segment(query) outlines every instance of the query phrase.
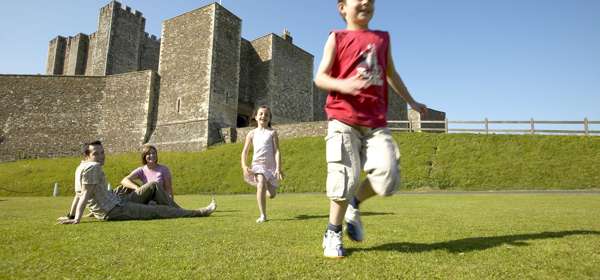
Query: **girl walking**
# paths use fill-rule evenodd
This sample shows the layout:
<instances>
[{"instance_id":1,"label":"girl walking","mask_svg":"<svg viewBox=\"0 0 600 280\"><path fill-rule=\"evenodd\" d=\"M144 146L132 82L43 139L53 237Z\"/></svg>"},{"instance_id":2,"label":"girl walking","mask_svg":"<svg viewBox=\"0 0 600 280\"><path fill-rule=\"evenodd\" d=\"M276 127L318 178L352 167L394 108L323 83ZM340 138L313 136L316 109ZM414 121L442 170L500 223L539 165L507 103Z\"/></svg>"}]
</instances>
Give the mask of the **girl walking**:
<instances>
[{"instance_id":1,"label":"girl walking","mask_svg":"<svg viewBox=\"0 0 600 280\"><path fill-rule=\"evenodd\" d=\"M246 137L245 142L241 156L241 165L243 172L245 181L256 187L257 191L256 196L260 215L256 222L261 223L267 221L266 206L266 194L271 198L275 198L279 180L283 179L283 174L281 168L281 157L278 142L278 137L276 131L271 128L271 111L269 107L263 105L258 108L253 115L253 119L257 121L257 127L249 132ZM253 152L252 163L249 168L247 164L247 156L249 149L251 143L253 147Z\"/></svg>"}]
</instances>

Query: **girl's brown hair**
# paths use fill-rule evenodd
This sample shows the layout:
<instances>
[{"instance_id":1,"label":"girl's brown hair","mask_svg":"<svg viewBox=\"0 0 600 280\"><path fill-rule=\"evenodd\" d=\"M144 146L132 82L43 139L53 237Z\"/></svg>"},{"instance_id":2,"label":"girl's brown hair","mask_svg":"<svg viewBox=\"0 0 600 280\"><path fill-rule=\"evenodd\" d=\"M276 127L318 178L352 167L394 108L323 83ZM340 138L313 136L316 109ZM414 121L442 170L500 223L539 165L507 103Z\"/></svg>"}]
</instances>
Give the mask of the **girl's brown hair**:
<instances>
[{"instance_id":1,"label":"girl's brown hair","mask_svg":"<svg viewBox=\"0 0 600 280\"><path fill-rule=\"evenodd\" d=\"M146 156L153 151L156 153L157 153L157 151L156 147L152 145L146 144L145 146L144 144L141 155L142 162L145 166L147 163ZM158 162L158 157L157 159L157 164Z\"/></svg>"},{"instance_id":2,"label":"girl's brown hair","mask_svg":"<svg viewBox=\"0 0 600 280\"><path fill-rule=\"evenodd\" d=\"M261 105L261 106L254 110L253 114L252 115L252 121L253 119L256 123L255 119L259 110L262 109L266 109L268 111L269 117L268 127L271 128L271 124L272 116L271 109L266 105ZM257 122L256 125L258 126Z\"/></svg>"}]
</instances>

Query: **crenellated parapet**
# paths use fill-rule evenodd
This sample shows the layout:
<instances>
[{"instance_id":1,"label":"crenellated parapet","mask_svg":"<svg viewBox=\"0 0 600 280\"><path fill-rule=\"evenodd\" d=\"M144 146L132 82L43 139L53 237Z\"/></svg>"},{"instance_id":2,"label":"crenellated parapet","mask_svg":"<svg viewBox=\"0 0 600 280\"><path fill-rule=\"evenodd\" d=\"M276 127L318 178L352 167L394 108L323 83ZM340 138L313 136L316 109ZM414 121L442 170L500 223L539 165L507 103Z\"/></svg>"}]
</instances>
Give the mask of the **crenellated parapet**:
<instances>
[{"instance_id":1,"label":"crenellated parapet","mask_svg":"<svg viewBox=\"0 0 600 280\"><path fill-rule=\"evenodd\" d=\"M62 36L57 36L49 42L47 63L46 72L47 75L63 75L66 46L66 38Z\"/></svg>"},{"instance_id":2,"label":"crenellated parapet","mask_svg":"<svg viewBox=\"0 0 600 280\"><path fill-rule=\"evenodd\" d=\"M160 44L160 40L157 36L149 34L150 33L144 32L144 36L147 41L149 41Z\"/></svg>"}]
</instances>

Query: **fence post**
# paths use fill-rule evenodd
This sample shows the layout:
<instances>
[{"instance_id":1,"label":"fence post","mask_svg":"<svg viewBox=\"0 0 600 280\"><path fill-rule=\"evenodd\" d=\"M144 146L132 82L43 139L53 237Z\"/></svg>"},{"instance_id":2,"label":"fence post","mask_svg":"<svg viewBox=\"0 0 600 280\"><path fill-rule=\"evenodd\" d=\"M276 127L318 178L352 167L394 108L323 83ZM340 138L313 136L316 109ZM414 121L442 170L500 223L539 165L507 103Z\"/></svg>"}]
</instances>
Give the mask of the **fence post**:
<instances>
[{"instance_id":1,"label":"fence post","mask_svg":"<svg viewBox=\"0 0 600 280\"><path fill-rule=\"evenodd\" d=\"M51 194L55 197L57 197L59 194L59 187L57 182L55 182L54 185L53 190L53 194Z\"/></svg>"},{"instance_id":2,"label":"fence post","mask_svg":"<svg viewBox=\"0 0 600 280\"><path fill-rule=\"evenodd\" d=\"M532 117L530 120L530 134L533 134L531 135L535 134L534 120Z\"/></svg>"},{"instance_id":3,"label":"fence post","mask_svg":"<svg viewBox=\"0 0 600 280\"><path fill-rule=\"evenodd\" d=\"M485 127L485 133L488 134L489 128L488 118L487 117L484 119Z\"/></svg>"},{"instance_id":4,"label":"fence post","mask_svg":"<svg viewBox=\"0 0 600 280\"><path fill-rule=\"evenodd\" d=\"M584 132L587 137L589 134L589 122L587 117L585 117L584 120Z\"/></svg>"},{"instance_id":5,"label":"fence post","mask_svg":"<svg viewBox=\"0 0 600 280\"><path fill-rule=\"evenodd\" d=\"M445 125L444 123L445 127L445 133L447 134L449 129L448 128L448 119L446 118L444 119Z\"/></svg>"}]
</instances>

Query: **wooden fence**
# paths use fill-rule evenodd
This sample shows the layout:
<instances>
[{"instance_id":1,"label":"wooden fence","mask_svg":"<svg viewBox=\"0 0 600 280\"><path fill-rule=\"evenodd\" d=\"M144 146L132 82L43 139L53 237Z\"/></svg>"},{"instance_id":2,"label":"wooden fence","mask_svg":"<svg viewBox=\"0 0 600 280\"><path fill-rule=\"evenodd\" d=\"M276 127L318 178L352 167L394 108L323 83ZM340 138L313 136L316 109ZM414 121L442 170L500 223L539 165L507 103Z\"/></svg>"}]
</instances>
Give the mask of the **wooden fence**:
<instances>
[{"instance_id":1,"label":"wooden fence","mask_svg":"<svg viewBox=\"0 0 600 280\"><path fill-rule=\"evenodd\" d=\"M412 132L417 131L455 133L470 133L493 134L497 133L506 134L556 134L596 136L600 136L600 130L596 130L592 129L592 125L600 125L600 121L591 121L586 118L581 121L544 121L531 119L528 121L491 121L486 118L482 121L455 121L443 120L435 121L431 120L415 121L387 121L391 130ZM503 128L492 128L490 126L525 126L528 128ZM540 129L538 125L557 127L557 129ZM481 125L480 128L465 128L464 125ZM568 125L569 129L558 129L558 126ZM581 127L581 130L575 128L578 126Z\"/></svg>"}]
</instances>

